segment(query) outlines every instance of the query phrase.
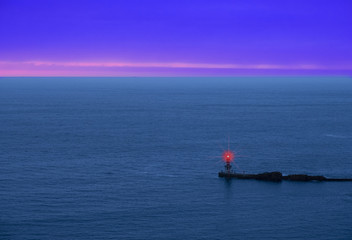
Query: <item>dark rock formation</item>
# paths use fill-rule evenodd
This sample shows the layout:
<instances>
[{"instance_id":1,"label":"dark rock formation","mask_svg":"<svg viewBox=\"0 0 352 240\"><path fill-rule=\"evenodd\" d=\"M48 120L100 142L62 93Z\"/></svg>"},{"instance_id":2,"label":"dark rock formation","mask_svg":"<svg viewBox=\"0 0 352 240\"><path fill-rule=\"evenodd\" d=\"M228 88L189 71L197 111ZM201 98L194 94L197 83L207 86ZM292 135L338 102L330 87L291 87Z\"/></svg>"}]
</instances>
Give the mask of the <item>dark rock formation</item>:
<instances>
[{"instance_id":1,"label":"dark rock formation","mask_svg":"<svg viewBox=\"0 0 352 240\"><path fill-rule=\"evenodd\" d=\"M246 179L252 179L268 181L282 181L282 173L278 172L268 172L257 174L243 174L233 173L219 172L219 177L231 178Z\"/></svg>"},{"instance_id":2,"label":"dark rock formation","mask_svg":"<svg viewBox=\"0 0 352 240\"><path fill-rule=\"evenodd\" d=\"M322 176L312 176L301 174L295 174L293 175L283 176L282 180L299 181L326 181L327 179L326 177Z\"/></svg>"},{"instance_id":3,"label":"dark rock formation","mask_svg":"<svg viewBox=\"0 0 352 240\"><path fill-rule=\"evenodd\" d=\"M272 181L279 182L283 180L296 181L352 181L352 178L345 178L341 179L331 178L327 178L323 176L312 176L301 174L296 174L285 176L283 176L281 172L266 172L258 174L242 174L230 172L231 173L225 172L219 172L218 176L220 177L227 178L248 179L253 179L267 181Z\"/></svg>"}]
</instances>

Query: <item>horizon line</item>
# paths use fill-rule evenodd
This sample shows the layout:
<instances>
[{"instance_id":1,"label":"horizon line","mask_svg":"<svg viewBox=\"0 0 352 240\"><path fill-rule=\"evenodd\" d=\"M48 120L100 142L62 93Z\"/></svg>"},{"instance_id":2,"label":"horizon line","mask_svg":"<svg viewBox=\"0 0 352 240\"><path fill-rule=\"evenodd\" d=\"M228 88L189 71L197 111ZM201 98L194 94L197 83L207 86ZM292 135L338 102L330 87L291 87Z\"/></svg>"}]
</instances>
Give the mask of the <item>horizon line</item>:
<instances>
[{"instance_id":1,"label":"horizon line","mask_svg":"<svg viewBox=\"0 0 352 240\"><path fill-rule=\"evenodd\" d=\"M247 76L259 76L270 75L279 76L306 75L310 76L325 75L335 76L340 75L352 75L352 65L348 64L340 66L327 66L316 64L240 64L206 63L164 62L120 62L112 61L108 62L86 61L41 61L33 60L31 61L0 61L0 76L9 77L98 77L187 77L201 77L222 76L226 77Z\"/></svg>"},{"instance_id":2,"label":"horizon line","mask_svg":"<svg viewBox=\"0 0 352 240\"><path fill-rule=\"evenodd\" d=\"M59 67L94 67L115 68L113 67L121 68L125 67L132 68L181 68L204 69L237 69L241 70L246 69L279 70L352 70L352 64L346 64L342 66L329 66L329 67L319 64L306 63L286 64L259 63L255 64L248 64L226 63L201 63L181 62L177 61L169 62L130 62L108 61L40 61L36 60L22 61L0 61L0 65L7 65L11 66L18 65L24 65L37 67L40 66L46 66L50 67L54 66Z\"/></svg>"},{"instance_id":3,"label":"horizon line","mask_svg":"<svg viewBox=\"0 0 352 240\"><path fill-rule=\"evenodd\" d=\"M123 76L115 76L93 75L95 76L89 75L84 75L80 76L70 75L55 76L47 75L48 76L37 75L29 76L31 75L25 76L0 76L0 78L69 78L124 78L251 78L255 77L272 78L279 78L283 77L287 78L304 77L311 78L328 77L351 78L352 78L352 75L331 74L331 75L326 74L324 75L318 74L320 75L304 75L299 74L291 75L287 74L273 75L267 75L263 74L261 75L211 75L213 76L205 75L200 75L194 76L190 75L178 76L165 75L165 76L152 75L148 76L127 76L129 75Z\"/></svg>"}]
</instances>

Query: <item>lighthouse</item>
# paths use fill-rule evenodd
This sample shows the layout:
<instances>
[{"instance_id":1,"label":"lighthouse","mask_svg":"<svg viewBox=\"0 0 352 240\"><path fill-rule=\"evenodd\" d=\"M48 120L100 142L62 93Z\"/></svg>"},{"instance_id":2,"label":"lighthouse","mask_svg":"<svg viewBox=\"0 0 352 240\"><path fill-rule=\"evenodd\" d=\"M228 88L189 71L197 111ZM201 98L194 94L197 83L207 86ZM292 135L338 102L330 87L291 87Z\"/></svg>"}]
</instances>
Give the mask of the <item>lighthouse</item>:
<instances>
[{"instance_id":1,"label":"lighthouse","mask_svg":"<svg viewBox=\"0 0 352 240\"><path fill-rule=\"evenodd\" d=\"M230 173L232 172L231 170L232 166L231 163L234 159L235 155L232 151L228 150L223 153L223 159L226 164L225 165L225 171L226 173Z\"/></svg>"}]
</instances>

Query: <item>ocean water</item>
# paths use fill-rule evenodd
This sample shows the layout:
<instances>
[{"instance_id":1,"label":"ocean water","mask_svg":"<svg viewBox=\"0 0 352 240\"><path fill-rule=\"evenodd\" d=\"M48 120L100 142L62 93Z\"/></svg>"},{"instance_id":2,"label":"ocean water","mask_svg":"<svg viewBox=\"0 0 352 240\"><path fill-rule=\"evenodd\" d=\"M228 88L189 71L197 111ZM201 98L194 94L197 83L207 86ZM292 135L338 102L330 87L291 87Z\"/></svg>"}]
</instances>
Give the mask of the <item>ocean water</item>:
<instances>
[{"instance_id":1,"label":"ocean water","mask_svg":"<svg viewBox=\"0 0 352 240\"><path fill-rule=\"evenodd\" d=\"M334 177L352 177L352 79L342 77L290 78L257 78L0 78L0 239L233 239L352 239L352 182L286 182L276 183L251 180L227 180L218 178L217 174L223 167L220 157L229 144L236 154L236 171L257 173L277 170L286 174L301 173Z\"/></svg>"}]
</instances>

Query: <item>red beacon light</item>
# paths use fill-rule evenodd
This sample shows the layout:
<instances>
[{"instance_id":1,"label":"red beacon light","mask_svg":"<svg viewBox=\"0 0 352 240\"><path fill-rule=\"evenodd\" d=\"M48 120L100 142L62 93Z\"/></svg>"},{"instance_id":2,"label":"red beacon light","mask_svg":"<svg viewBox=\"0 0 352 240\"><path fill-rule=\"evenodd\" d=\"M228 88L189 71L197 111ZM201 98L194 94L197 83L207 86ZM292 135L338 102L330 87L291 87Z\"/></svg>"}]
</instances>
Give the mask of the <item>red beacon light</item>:
<instances>
[{"instance_id":1,"label":"red beacon light","mask_svg":"<svg viewBox=\"0 0 352 240\"><path fill-rule=\"evenodd\" d=\"M235 155L232 151L228 150L224 152L223 155L223 160L228 164L234 160L235 156Z\"/></svg>"}]
</instances>

